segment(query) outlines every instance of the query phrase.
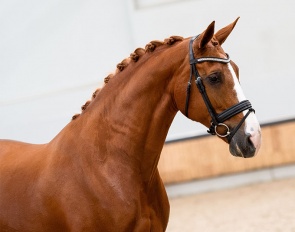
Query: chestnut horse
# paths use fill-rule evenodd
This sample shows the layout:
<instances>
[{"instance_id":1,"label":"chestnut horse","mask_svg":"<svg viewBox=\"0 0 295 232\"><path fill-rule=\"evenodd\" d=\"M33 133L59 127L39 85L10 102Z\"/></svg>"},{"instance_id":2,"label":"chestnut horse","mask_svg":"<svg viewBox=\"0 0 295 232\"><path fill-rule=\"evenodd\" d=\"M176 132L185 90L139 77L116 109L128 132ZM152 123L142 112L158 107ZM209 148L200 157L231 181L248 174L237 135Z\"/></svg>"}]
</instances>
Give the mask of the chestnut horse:
<instances>
[{"instance_id":1,"label":"chestnut horse","mask_svg":"<svg viewBox=\"0 0 295 232\"><path fill-rule=\"evenodd\" d=\"M184 39L178 36L173 36L163 41L153 41L147 44L145 49L138 48L129 57L118 64L116 72L105 79L105 85L93 94L92 100L86 103L81 114L74 116L72 121L49 143L37 145L14 141L0 140L0 231L104 231L165 231L169 215L169 204L165 189L156 167L170 126L177 112L180 111L189 118L208 127L210 133L216 134L229 144L232 155L243 157L253 157L260 147L260 127L250 103L244 96L238 81L238 68L223 50L221 46L235 26L238 19L214 34L214 21L210 24L206 30L197 37Z\"/></svg>"}]
</instances>

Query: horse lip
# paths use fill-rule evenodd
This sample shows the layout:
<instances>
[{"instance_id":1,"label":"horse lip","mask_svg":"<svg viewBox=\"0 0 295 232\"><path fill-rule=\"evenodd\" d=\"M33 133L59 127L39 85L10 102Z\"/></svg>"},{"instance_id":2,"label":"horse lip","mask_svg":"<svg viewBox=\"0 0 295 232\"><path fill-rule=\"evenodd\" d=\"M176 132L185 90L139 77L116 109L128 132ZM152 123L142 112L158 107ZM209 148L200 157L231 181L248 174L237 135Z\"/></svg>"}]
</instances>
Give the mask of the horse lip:
<instances>
[{"instance_id":1,"label":"horse lip","mask_svg":"<svg viewBox=\"0 0 295 232\"><path fill-rule=\"evenodd\" d=\"M248 134L246 139L247 143L246 144L240 141L238 140L240 139L234 138L232 139L229 145L229 149L231 154L236 157L249 158L250 158L254 157L257 153L258 150L257 149L254 145L249 136Z\"/></svg>"},{"instance_id":2,"label":"horse lip","mask_svg":"<svg viewBox=\"0 0 295 232\"><path fill-rule=\"evenodd\" d=\"M235 157L246 158L244 159L249 158L250 158L254 157L256 153L255 151L253 152L249 152L245 154L241 152L237 152L233 151L230 149L230 153Z\"/></svg>"},{"instance_id":3,"label":"horse lip","mask_svg":"<svg viewBox=\"0 0 295 232\"><path fill-rule=\"evenodd\" d=\"M257 152L256 151L257 150L254 146L253 148L250 149L255 151L253 151L249 152L248 151L245 155L244 153L242 157L245 158L251 158L255 156Z\"/></svg>"}]
</instances>

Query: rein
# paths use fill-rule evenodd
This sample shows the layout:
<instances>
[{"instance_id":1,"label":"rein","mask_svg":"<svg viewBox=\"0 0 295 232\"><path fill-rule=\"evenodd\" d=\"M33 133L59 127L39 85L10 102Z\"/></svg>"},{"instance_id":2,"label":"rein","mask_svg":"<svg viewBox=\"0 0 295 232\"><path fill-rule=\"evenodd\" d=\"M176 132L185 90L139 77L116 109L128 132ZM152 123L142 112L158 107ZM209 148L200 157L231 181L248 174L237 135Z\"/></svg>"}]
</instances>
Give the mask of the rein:
<instances>
[{"instance_id":1,"label":"rein","mask_svg":"<svg viewBox=\"0 0 295 232\"><path fill-rule=\"evenodd\" d=\"M226 59L214 57L210 57L194 58L193 49L193 45L194 40L199 36L196 36L191 38L189 45L189 49L190 67L191 65L190 73L190 77L187 88L186 102L185 109L185 114L188 118L188 113L190 94L191 84L193 75L195 78L195 83L201 94L211 118L211 126L207 132L213 135L216 135L220 137L227 137L229 143L234 135L242 125L251 112L255 112L249 100L245 100L238 103L232 106L219 114L216 113L212 105L206 92L205 86L204 86L201 78L196 67L196 63L209 62L214 62L225 63L225 64L230 62L230 58L228 54L226 54L227 58ZM237 126L231 130L227 125L223 123L223 122L240 113L246 110L249 110L244 116ZM225 134L220 134L216 131L218 127L223 127L227 130Z\"/></svg>"}]
</instances>

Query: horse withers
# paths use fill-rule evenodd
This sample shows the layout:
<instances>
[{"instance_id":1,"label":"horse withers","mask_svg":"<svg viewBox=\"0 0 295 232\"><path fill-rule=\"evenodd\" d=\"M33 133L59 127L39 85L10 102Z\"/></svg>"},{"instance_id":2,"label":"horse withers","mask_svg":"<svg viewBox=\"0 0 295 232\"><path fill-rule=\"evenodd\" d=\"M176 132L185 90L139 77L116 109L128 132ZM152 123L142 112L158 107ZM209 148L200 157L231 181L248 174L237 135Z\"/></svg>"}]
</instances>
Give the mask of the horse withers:
<instances>
[{"instance_id":1,"label":"horse withers","mask_svg":"<svg viewBox=\"0 0 295 232\"><path fill-rule=\"evenodd\" d=\"M118 64L116 72L105 78L105 85L94 93L92 99L82 106L82 113L74 116L72 121L54 138L49 143L37 145L5 140L0 140L0 231L118 231L165 231L169 216L169 204L165 189L156 167L170 126L177 112L180 111L189 118L208 127L211 134L215 134L229 144L230 151L233 155L241 157L252 157L259 151L261 137L259 125L250 102L245 98L239 83L238 67L223 50L221 46L235 26L237 20L214 34L214 22L199 36L185 39L179 36L172 36L164 41L152 41L143 48L136 49L129 57Z\"/></svg>"}]
</instances>

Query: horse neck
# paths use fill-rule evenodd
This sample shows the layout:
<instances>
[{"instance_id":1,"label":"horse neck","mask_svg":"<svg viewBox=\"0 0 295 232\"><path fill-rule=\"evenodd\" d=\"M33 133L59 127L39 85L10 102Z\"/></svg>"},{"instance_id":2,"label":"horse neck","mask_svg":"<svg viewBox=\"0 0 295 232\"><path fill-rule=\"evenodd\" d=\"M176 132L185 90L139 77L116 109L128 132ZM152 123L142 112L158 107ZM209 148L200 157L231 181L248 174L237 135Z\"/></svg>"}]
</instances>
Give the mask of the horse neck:
<instances>
[{"instance_id":1,"label":"horse neck","mask_svg":"<svg viewBox=\"0 0 295 232\"><path fill-rule=\"evenodd\" d=\"M103 163L114 159L118 160L123 159L134 168L139 170L145 182L150 181L157 166L161 151L170 126L175 116L177 110L173 102L173 72L174 67L180 67L182 60L179 53L171 47L160 51L154 51L154 53L145 55L136 63L131 62L123 71L117 74L103 87L98 95L83 113L75 120L68 124L68 125L61 134L59 139L64 144L66 138L72 138L68 141L75 143L73 151L81 150L85 156L92 154L91 157L95 157L96 163ZM67 149L72 147L67 145Z\"/></svg>"}]
</instances>

